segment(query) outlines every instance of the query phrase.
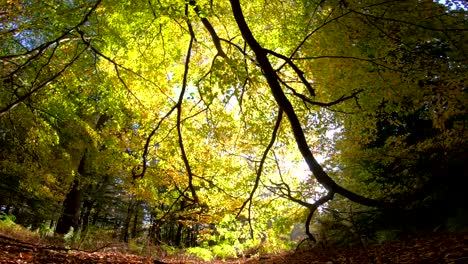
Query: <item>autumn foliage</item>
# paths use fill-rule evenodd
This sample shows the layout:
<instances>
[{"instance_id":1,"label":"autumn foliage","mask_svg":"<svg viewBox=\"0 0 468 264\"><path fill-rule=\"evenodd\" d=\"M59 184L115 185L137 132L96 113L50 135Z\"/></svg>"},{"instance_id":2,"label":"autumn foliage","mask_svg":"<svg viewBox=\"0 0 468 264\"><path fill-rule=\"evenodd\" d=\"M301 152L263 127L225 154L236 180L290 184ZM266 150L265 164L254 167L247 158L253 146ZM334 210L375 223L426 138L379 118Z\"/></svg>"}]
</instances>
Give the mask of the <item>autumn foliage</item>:
<instances>
[{"instance_id":1,"label":"autumn foliage","mask_svg":"<svg viewBox=\"0 0 468 264\"><path fill-rule=\"evenodd\" d=\"M281 253L307 243L341 247L352 247L363 243L376 244L444 231L455 232L466 231L468 221L467 194L464 183L467 170L467 45L468 41L467 4L463 1L402 1L348 0L250 1L166 0L14 1L6 0L0 6L0 209L3 224L13 222L42 238L69 239L78 250L90 250L105 240L145 250L155 246L167 254L184 249L185 254L202 259L225 259Z\"/></svg>"}]
</instances>

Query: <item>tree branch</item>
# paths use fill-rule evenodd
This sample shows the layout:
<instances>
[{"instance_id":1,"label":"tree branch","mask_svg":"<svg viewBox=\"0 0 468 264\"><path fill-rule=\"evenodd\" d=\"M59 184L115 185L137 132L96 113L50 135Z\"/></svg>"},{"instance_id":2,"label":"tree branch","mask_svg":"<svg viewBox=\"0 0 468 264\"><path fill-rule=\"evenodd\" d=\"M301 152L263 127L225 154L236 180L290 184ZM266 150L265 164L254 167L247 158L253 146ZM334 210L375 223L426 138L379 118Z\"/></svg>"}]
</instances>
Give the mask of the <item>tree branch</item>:
<instances>
[{"instance_id":1,"label":"tree branch","mask_svg":"<svg viewBox=\"0 0 468 264\"><path fill-rule=\"evenodd\" d=\"M293 93L293 95L298 97L305 102L314 105L322 107L330 107L338 104L344 101L354 98L360 93L364 91L363 89L354 92L350 95L346 96L344 95L342 96L338 99L334 101L326 103L313 101L309 98L303 94L296 92L296 90L289 86L287 86Z\"/></svg>"},{"instance_id":2,"label":"tree branch","mask_svg":"<svg viewBox=\"0 0 468 264\"><path fill-rule=\"evenodd\" d=\"M468 29L466 28L434 28L418 24L417 24L407 21L396 19L384 17L381 17L369 14L364 13L351 9L349 11L366 17L370 17L378 20L382 20L399 23L421 28L426 30L442 32L457 32L468 31Z\"/></svg>"},{"instance_id":3,"label":"tree branch","mask_svg":"<svg viewBox=\"0 0 468 264\"><path fill-rule=\"evenodd\" d=\"M86 23L90 16L96 9L101 2L101 0L97 0L96 2L79 23L70 29L54 40L46 43L31 51L25 53L17 56L23 56L31 53L37 50L37 53L31 57L24 63L19 67L9 74L8 76L12 76L36 58L41 54L49 47L54 44L59 45L60 41L63 39L74 30L79 28L82 25ZM89 46L88 44L84 49L80 52L59 71L50 78L45 81L41 83L36 87L30 90L30 91L13 102L4 107L0 111L0 118L7 112L15 107L41 89L46 86L52 81L59 77L63 72L77 60ZM14 55L9 55L11 56L0 57L0 61L1 60L14 57Z\"/></svg>"},{"instance_id":4,"label":"tree branch","mask_svg":"<svg viewBox=\"0 0 468 264\"><path fill-rule=\"evenodd\" d=\"M217 50L218 52L217 56L218 55L224 58L226 58L227 57L222 48L220 41L220 39L210 22L209 22L207 18L206 18L201 15L201 11L199 7L196 2L192 0L188 3L194 8L194 10L201 21L210 34Z\"/></svg>"},{"instance_id":5,"label":"tree branch","mask_svg":"<svg viewBox=\"0 0 468 264\"><path fill-rule=\"evenodd\" d=\"M43 53L47 49L54 44L58 44L66 38L69 34L83 25L88 21L90 15L95 11L102 0L97 0L96 2L86 14L80 22L73 27L66 31L61 35L55 39L51 41L45 43L41 45L36 48L21 54L8 55L0 57L0 60L5 60L15 58L21 58L27 56L36 52L37 53L32 56L22 65L9 75L13 75L23 68L33 60Z\"/></svg>"},{"instance_id":6,"label":"tree branch","mask_svg":"<svg viewBox=\"0 0 468 264\"><path fill-rule=\"evenodd\" d=\"M284 60L296 73L299 78L306 87L308 91L311 96L315 96L315 91L312 87L310 83L306 80L304 76L304 72L298 68L298 66L289 58L281 54L275 52L271 50L265 49L264 49L266 52Z\"/></svg>"},{"instance_id":7,"label":"tree branch","mask_svg":"<svg viewBox=\"0 0 468 264\"><path fill-rule=\"evenodd\" d=\"M308 237L311 241L318 242L310 231L310 224L313 216L316 210L321 206L327 202L333 199L336 192L330 191L325 195L320 198L313 203L309 203L293 196L290 188L288 184L281 178L282 182L278 184L271 181L269 182L276 186L281 193L280 196L296 203L307 208L309 212L305 222L305 230Z\"/></svg>"},{"instance_id":8,"label":"tree branch","mask_svg":"<svg viewBox=\"0 0 468 264\"><path fill-rule=\"evenodd\" d=\"M293 60L303 60L320 59L324 59L328 58L335 59L348 59L361 61L368 62L386 69L397 72L403 73L407 73L407 72L397 69L393 68L377 62L373 59L362 58L350 56L334 55L323 55L321 56L315 56L301 57L291 59Z\"/></svg>"},{"instance_id":9,"label":"tree branch","mask_svg":"<svg viewBox=\"0 0 468 264\"><path fill-rule=\"evenodd\" d=\"M240 214L248 203L249 203L249 214L250 216L250 206L252 203L253 197L259 185L261 175L263 171L263 167L269 152L273 145L276 140L277 134L279 130L281 123L283 115L283 111L279 108L278 115L269 143L264 151L258 168L256 174L255 182L247 200L243 202L236 217L239 217ZM251 229L251 235L253 239L253 233ZM249 221L250 221L250 217L249 216Z\"/></svg>"},{"instance_id":10,"label":"tree branch","mask_svg":"<svg viewBox=\"0 0 468 264\"><path fill-rule=\"evenodd\" d=\"M187 20L187 24L190 35L190 40L186 56L185 63L184 72L181 91L179 97L176 107L177 111L177 128L179 148L180 148L182 157L188 176L188 186L192 195L192 200L195 204L199 202L193 183L193 175L190 164L188 160L186 152L184 147L182 133L181 124L182 108L182 104L186 89L187 89L187 82L189 69L189 65L190 61L193 44L195 36L190 20ZM186 14L188 11L188 7L186 4Z\"/></svg>"},{"instance_id":11,"label":"tree branch","mask_svg":"<svg viewBox=\"0 0 468 264\"><path fill-rule=\"evenodd\" d=\"M17 106L24 101L44 87L57 78L66 70L86 51L88 47L86 47L80 52L70 61L59 71L55 74L46 80L41 83L36 87L32 89L27 93L22 96L21 95L18 99L11 103L1 109L0 110L0 118L6 113Z\"/></svg>"},{"instance_id":12,"label":"tree branch","mask_svg":"<svg viewBox=\"0 0 468 264\"><path fill-rule=\"evenodd\" d=\"M143 178L147 169L147 157L149 153L149 145L150 147L152 137L154 136L157 131L164 120L169 117L172 112L177 108L177 104L170 109L170 111L163 117L162 117L156 126L150 133L146 140L142 157L143 158L142 165L142 172L138 174L134 171L132 173L133 180L135 180L139 178Z\"/></svg>"},{"instance_id":13,"label":"tree branch","mask_svg":"<svg viewBox=\"0 0 468 264\"><path fill-rule=\"evenodd\" d=\"M284 111L288 118L299 150L304 158L310 169L319 183L325 187L328 191L337 193L357 203L369 206L384 206L382 202L359 195L344 188L337 184L322 168L313 155L309 147L299 120L291 103L283 92L276 73L268 59L265 51L256 40L247 24L243 15L239 0L230 0L231 5L234 17L244 38L255 54L258 62L262 69L271 91L279 107Z\"/></svg>"},{"instance_id":14,"label":"tree branch","mask_svg":"<svg viewBox=\"0 0 468 264\"><path fill-rule=\"evenodd\" d=\"M333 18L333 19L328 20L328 18L333 14L333 10L326 18L324 23L316 28L304 37L304 38L301 42L294 50L289 57L291 60L298 51L312 35L322 28L326 26L328 24L345 16L351 13L352 12L347 12L338 16ZM284 64L280 66L277 70L279 70L287 63L285 62Z\"/></svg>"}]
</instances>

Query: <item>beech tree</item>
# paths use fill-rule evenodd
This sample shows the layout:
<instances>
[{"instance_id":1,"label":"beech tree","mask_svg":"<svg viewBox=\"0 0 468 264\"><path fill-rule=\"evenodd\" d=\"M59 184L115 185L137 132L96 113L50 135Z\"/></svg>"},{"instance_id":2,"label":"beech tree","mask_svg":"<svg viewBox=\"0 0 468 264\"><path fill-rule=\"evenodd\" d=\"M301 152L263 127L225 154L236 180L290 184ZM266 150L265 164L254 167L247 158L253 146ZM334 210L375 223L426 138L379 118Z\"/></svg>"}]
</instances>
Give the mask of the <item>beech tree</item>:
<instances>
[{"instance_id":1,"label":"beech tree","mask_svg":"<svg viewBox=\"0 0 468 264\"><path fill-rule=\"evenodd\" d=\"M144 216L151 219L150 233L154 241L167 239L180 246L184 233L191 244L196 239L190 235L217 223L227 223L234 214L250 238L265 237L270 219L290 219L289 226L303 214L297 206L306 210L306 233L310 239L316 240L309 229L315 210L337 197L368 207L397 208L426 198L435 192L427 184L444 182L441 170L437 181L430 172L419 175L422 163L400 161L418 159L435 149L452 152L429 158L430 162L441 159L457 160L457 169L462 167L467 154L455 146L465 146L466 94L466 5L461 1L448 1L444 4L431 1L224 1L96 1L39 2L8 1L0 15L1 74L0 111L2 149L1 168L6 184L1 187L31 200L31 194L52 200L62 213L51 220L58 221L57 233L88 226L90 217L99 218L105 195L96 195L99 191L117 194L127 207L118 209L118 216L109 221L122 230L122 239L128 241L132 222L136 231ZM21 208L25 206L2 197L1 208ZM296 175L303 163L310 171L304 175ZM455 187L461 178L455 177L449 180ZM394 184L392 189L382 185Z\"/></svg>"}]
</instances>

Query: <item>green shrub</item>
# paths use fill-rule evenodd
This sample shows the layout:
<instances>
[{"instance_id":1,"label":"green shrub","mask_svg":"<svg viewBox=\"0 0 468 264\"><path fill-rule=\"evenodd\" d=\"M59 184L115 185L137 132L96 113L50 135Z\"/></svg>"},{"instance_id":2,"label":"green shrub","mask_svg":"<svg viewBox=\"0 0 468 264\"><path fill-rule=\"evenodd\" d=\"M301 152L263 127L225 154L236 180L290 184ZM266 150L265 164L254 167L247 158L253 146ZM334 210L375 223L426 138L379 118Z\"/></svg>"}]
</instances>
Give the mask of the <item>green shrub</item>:
<instances>
[{"instance_id":1,"label":"green shrub","mask_svg":"<svg viewBox=\"0 0 468 264\"><path fill-rule=\"evenodd\" d=\"M176 247L164 244L162 246L161 244L161 249L169 256L173 256L179 253L178 251L179 251Z\"/></svg>"},{"instance_id":2,"label":"green shrub","mask_svg":"<svg viewBox=\"0 0 468 264\"><path fill-rule=\"evenodd\" d=\"M394 229L390 230L380 230L375 233L375 236L378 243L380 244L388 242L391 242L398 241L400 238L401 231L399 230Z\"/></svg>"},{"instance_id":3,"label":"green shrub","mask_svg":"<svg viewBox=\"0 0 468 264\"><path fill-rule=\"evenodd\" d=\"M80 240L81 236L81 231L79 230L75 231L73 227L70 228L70 229L63 237L65 241L68 246L76 247L76 242L77 244Z\"/></svg>"},{"instance_id":4,"label":"green shrub","mask_svg":"<svg viewBox=\"0 0 468 264\"><path fill-rule=\"evenodd\" d=\"M144 249L144 245L141 244L143 243L138 243L140 242L136 239L131 239L128 244L128 246L129 250L133 253L140 254L142 253Z\"/></svg>"},{"instance_id":5,"label":"green shrub","mask_svg":"<svg viewBox=\"0 0 468 264\"><path fill-rule=\"evenodd\" d=\"M0 232L6 235L12 236L18 239L28 240L31 241L35 240L39 240L39 235L37 232L33 232L24 227L20 225L15 223L16 217L13 215L7 215L2 212L1 214L0 212Z\"/></svg>"},{"instance_id":6,"label":"green shrub","mask_svg":"<svg viewBox=\"0 0 468 264\"><path fill-rule=\"evenodd\" d=\"M283 239L276 237L272 237L274 236L268 238L268 240L260 245L259 252L261 254L278 254L285 251L292 249L294 247L294 243L290 243L286 242L287 240L288 239Z\"/></svg>"},{"instance_id":7,"label":"green shrub","mask_svg":"<svg viewBox=\"0 0 468 264\"><path fill-rule=\"evenodd\" d=\"M39 232L41 238L52 237L54 232L53 230L54 229L50 227L50 223L45 223L41 224L37 231L38 232Z\"/></svg>"},{"instance_id":8,"label":"green shrub","mask_svg":"<svg viewBox=\"0 0 468 264\"><path fill-rule=\"evenodd\" d=\"M188 255L196 257L205 261L209 261L213 259L214 257L211 251L208 249L200 247L193 247L187 249L187 253Z\"/></svg>"},{"instance_id":9,"label":"green shrub","mask_svg":"<svg viewBox=\"0 0 468 264\"><path fill-rule=\"evenodd\" d=\"M10 228L16 226L15 219L16 221L16 217L13 215L6 215L5 213L1 212L0 215L0 227L5 228Z\"/></svg>"},{"instance_id":10,"label":"green shrub","mask_svg":"<svg viewBox=\"0 0 468 264\"><path fill-rule=\"evenodd\" d=\"M212 247L211 249L214 255L218 257L223 259L228 258L236 258L237 256L237 252L236 247L232 245L223 244L221 245L217 245Z\"/></svg>"}]
</instances>

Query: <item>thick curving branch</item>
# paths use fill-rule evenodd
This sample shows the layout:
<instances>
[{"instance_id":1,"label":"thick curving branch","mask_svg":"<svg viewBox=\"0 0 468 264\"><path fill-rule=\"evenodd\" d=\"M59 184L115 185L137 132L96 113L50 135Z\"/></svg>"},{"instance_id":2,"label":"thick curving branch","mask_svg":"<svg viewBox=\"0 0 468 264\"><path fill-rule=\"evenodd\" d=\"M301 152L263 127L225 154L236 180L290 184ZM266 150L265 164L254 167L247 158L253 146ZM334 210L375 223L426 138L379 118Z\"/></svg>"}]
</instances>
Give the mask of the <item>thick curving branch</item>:
<instances>
[{"instance_id":1,"label":"thick curving branch","mask_svg":"<svg viewBox=\"0 0 468 264\"><path fill-rule=\"evenodd\" d=\"M182 159L183 160L188 177L188 186L192 196L191 198L192 202L197 203L199 202L193 183L193 175L190 164L188 160L183 141L181 125L182 109L182 104L183 100L187 87L187 82L189 69L189 65L191 57L192 49L195 38L195 34L192 27L191 22L187 19L187 24L190 35L190 39L186 56L185 63L182 85L181 91L178 100L176 107L177 113L177 124L178 142L181 153ZM186 14L188 10L186 5Z\"/></svg>"},{"instance_id":2,"label":"thick curving branch","mask_svg":"<svg viewBox=\"0 0 468 264\"><path fill-rule=\"evenodd\" d=\"M262 48L253 35L244 18L239 0L230 0L233 14L243 37L254 53L266 79L273 95L277 103L287 116L289 120L298 148L314 176L320 184L330 192L339 194L354 202L364 205L373 207L386 205L383 202L362 196L346 189L339 185L324 171L322 167L317 161L310 150L298 117L291 103L288 99L283 91L278 79L277 73L273 68L267 57L267 52Z\"/></svg>"},{"instance_id":3,"label":"thick curving branch","mask_svg":"<svg viewBox=\"0 0 468 264\"><path fill-rule=\"evenodd\" d=\"M135 180L141 178L143 178L147 170L148 165L147 164L148 160L149 148L153 137L156 133L161 125L163 121L167 119L177 107L175 104L165 116L161 118L155 128L151 131L146 140L142 157L143 158L142 165L142 170L140 173L136 173L136 170L132 171L132 176L134 181Z\"/></svg>"}]
</instances>

